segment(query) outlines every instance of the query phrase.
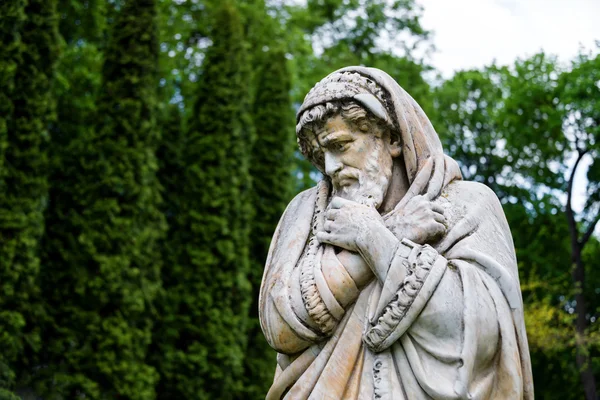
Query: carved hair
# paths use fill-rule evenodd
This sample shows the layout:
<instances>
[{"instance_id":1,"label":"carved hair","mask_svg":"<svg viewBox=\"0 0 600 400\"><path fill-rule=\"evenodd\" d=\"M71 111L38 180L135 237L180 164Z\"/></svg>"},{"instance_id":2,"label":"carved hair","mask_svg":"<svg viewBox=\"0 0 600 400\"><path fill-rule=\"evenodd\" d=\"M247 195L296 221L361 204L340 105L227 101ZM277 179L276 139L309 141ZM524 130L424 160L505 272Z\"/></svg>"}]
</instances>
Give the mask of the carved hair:
<instances>
[{"instance_id":1,"label":"carved hair","mask_svg":"<svg viewBox=\"0 0 600 400\"><path fill-rule=\"evenodd\" d=\"M324 161L320 152L314 152L315 148L314 139L316 130L324 125L328 119L340 114L345 120L351 123L356 124L366 119L372 127L378 127L382 134L389 130L391 140L396 141L401 140L400 133L389 126L388 122L374 115L368 110L360 104L353 100L339 100L317 105L305 111L300 115L298 123L296 127L297 139L302 154L322 172L324 171Z\"/></svg>"}]
</instances>

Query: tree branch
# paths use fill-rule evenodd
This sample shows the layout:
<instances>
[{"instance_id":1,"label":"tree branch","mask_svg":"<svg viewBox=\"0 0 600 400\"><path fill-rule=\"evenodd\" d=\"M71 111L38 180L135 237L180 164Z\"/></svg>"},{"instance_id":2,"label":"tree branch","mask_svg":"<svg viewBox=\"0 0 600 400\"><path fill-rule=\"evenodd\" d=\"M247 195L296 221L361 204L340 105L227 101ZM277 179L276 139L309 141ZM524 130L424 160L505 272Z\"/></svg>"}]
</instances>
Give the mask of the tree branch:
<instances>
[{"instance_id":1,"label":"tree branch","mask_svg":"<svg viewBox=\"0 0 600 400\"><path fill-rule=\"evenodd\" d=\"M567 195L566 214L569 228L570 232L572 249L572 254L575 254L576 249L579 245L578 237L579 237L578 233L575 219L572 207L572 195L574 179L577 168L583 157L587 152L586 150L578 149L578 156L571 172L568 179Z\"/></svg>"},{"instance_id":2,"label":"tree branch","mask_svg":"<svg viewBox=\"0 0 600 400\"><path fill-rule=\"evenodd\" d=\"M578 151L578 155L577 159L569 176L568 181L567 196L568 194L567 201L567 205L569 209L571 207L572 187L573 189L574 178L577 168L583 157L589 151L581 149L578 148L577 153Z\"/></svg>"},{"instance_id":3,"label":"tree branch","mask_svg":"<svg viewBox=\"0 0 600 400\"><path fill-rule=\"evenodd\" d=\"M584 248L583 247L591 237L594 231L597 224L600 220L600 211L599 211L596 217L589 225L586 231L581 239L579 243L580 244L580 248Z\"/></svg>"}]
</instances>

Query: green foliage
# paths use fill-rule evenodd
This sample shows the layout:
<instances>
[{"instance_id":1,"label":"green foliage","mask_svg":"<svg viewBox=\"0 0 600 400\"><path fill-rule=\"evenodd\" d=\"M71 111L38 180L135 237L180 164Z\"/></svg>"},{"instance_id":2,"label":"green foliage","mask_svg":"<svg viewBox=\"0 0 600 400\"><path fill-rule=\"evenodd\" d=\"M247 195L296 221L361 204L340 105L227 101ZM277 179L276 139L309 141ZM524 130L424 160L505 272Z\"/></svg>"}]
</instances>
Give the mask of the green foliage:
<instances>
[{"instance_id":1,"label":"green foliage","mask_svg":"<svg viewBox=\"0 0 600 400\"><path fill-rule=\"evenodd\" d=\"M351 1L331 0L329 1L308 1L306 8L300 6L286 10L290 15L286 28L290 32L298 30L297 34L308 35L316 52L304 52L292 51L297 79L294 83L293 100L299 102L315 83L334 70L350 65L365 65L384 69L412 94L419 91L414 89L424 82L420 73L424 67L422 62L413 57L414 49L426 47L429 34L420 24L421 8L412 0L390 2L382 0L368 1ZM419 102L424 100L417 94L416 98ZM409 79L417 77L415 81Z\"/></svg>"},{"instance_id":2,"label":"green foliage","mask_svg":"<svg viewBox=\"0 0 600 400\"><path fill-rule=\"evenodd\" d=\"M592 224L599 215L598 208L600 204L600 165L598 161L600 154L600 54L593 55L584 53L580 53L573 61L571 70L559 76L557 90L560 95L554 99L566 125L565 130L565 137L569 143L569 148L563 150L563 158L567 156L566 152L570 150L577 150L585 153L592 163L587 173L588 185L586 189L587 200L582 217L584 222L588 225Z\"/></svg>"},{"instance_id":3,"label":"green foliage","mask_svg":"<svg viewBox=\"0 0 600 400\"><path fill-rule=\"evenodd\" d=\"M51 317L48 323L46 342L47 349L41 363L53 367L39 372L36 388L45 398L59 399L83 396L95 399L129 398L134 399L154 399L158 373L145 361L153 324L152 303L160 286L160 261L157 244L165 229L164 217L159 209L160 201L155 152L159 138L156 126L156 78L158 58L155 2L147 0L130 0L124 5L115 21L106 52L100 85L96 74L97 52L93 46L85 46L73 51L66 65L74 66L74 60L85 60L88 68L74 69L73 89L65 88L64 104L75 101L72 114L64 115L56 135L57 151L52 177L54 181L48 220L54 222L47 237L43 286ZM101 91L95 108L92 89L99 86Z\"/></svg>"},{"instance_id":4,"label":"green foliage","mask_svg":"<svg viewBox=\"0 0 600 400\"><path fill-rule=\"evenodd\" d=\"M550 196L546 196L535 204L535 215L520 204L505 204L505 210L513 234L519 267L521 287L525 304L525 315L536 395L536 397L546 399L582 399L583 395L574 358L575 339L573 333L573 315L569 313L570 304L567 294L571 292L571 276L565 272L570 264L569 232L566 220L562 214L557 212L559 205L558 201Z\"/></svg>"},{"instance_id":5,"label":"green foliage","mask_svg":"<svg viewBox=\"0 0 600 400\"><path fill-rule=\"evenodd\" d=\"M79 46L85 43L97 43L102 42L104 37L110 3L114 3L114 1L100 0L58 0L58 10L60 19L59 30L62 37L68 46Z\"/></svg>"},{"instance_id":6,"label":"green foliage","mask_svg":"<svg viewBox=\"0 0 600 400\"><path fill-rule=\"evenodd\" d=\"M434 89L434 102L436 112L432 115L433 123L440 135L446 150L460 163L464 179L479 181L492 186L495 182L495 173L511 160L497 147L502 139L503 133L497 125L499 119L498 114L502 106L502 71L492 67L481 71L475 70L457 72L453 77ZM496 193L504 185L493 185Z\"/></svg>"},{"instance_id":7,"label":"green foliage","mask_svg":"<svg viewBox=\"0 0 600 400\"><path fill-rule=\"evenodd\" d=\"M294 190L292 177L293 157L295 146L295 128L290 99L290 81L285 53L275 50L266 52L258 81L256 98L254 104L253 117L257 135L252 154L250 173L253 178L252 204L255 208L255 216L251 228L251 269L249 275L252 289L248 338L249 342L245 357L244 389L245 393L244 398L260 399L264 398L273 379L275 360L275 354L267 343L261 330L258 318L258 304L259 290L270 242L280 217L291 198Z\"/></svg>"},{"instance_id":8,"label":"green foliage","mask_svg":"<svg viewBox=\"0 0 600 400\"><path fill-rule=\"evenodd\" d=\"M0 4L0 18L3 22L0 26L0 39L3 44L0 48L0 194L0 245L0 249L4 250L0 263L0 279L2 280L0 305L5 306L8 299L14 297L14 290L12 286L15 282L14 277L6 282L11 273L12 263L10 259L11 253L6 252L7 248L5 244L8 239L12 209L9 207L4 180L6 172L4 168L5 154L9 139L7 126L11 120L13 112L13 99L15 86L14 77L18 67L20 44L20 30L25 18L24 12L25 1L17 2L4 2ZM0 344L3 350L0 356L0 399L17 399L10 389L14 386L15 374L11 365L21 353L21 333L25 323L24 319L18 309L13 311L4 309L0 314Z\"/></svg>"},{"instance_id":9,"label":"green foliage","mask_svg":"<svg viewBox=\"0 0 600 400\"><path fill-rule=\"evenodd\" d=\"M0 320L0 394L5 398L13 398L5 388L11 389L24 380L22 375L16 375L19 370L31 367L31 360L40 347L40 327L38 322L43 316L37 280L40 267L39 252L40 240L44 230L43 212L47 202L47 158L48 124L52 120L54 107L50 91L53 79L54 66L59 54L57 30L56 1L31 0L27 2L3 2L0 6L2 44L0 67L0 109L0 190Z\"/></svg>"},{"instance_id":10,"label":"green foliage","mask_svg":"<svg viewBox=\"0 0 600 400\"><path fill-rule=\"evenodd\" d=\"M231 3L226 2L216 11L211 38L213 44L208 51L203 66L202 79L196 104L190 117L188 133L184 140L182 157L185 168L176 192L170 196L181 196L180 209L176 216L176 230L170 230L166 246L177 249L177 261L163 272L165 298L162 303L160 327L154 337L162 358L155 363L161 375L157 397L189 399L233 398L240 394L250 297L249 272L249 222L251 217L249 165L249 151L252 147L251 131L244 124L248 122L248 93L247 58L240 14Z\"/></svg>"},{"instance_id":11,"label":"green foliage","mask_svg":"<svg viewBox=\"0 0 600 400\"><path fill-rule=\"evenodd\" d=\"M0 43L2 43L0 50L0 174L4 173L3 167L4 155L7 146L8 135L7 124L13 113L14 78L17 71L19 59L19 53L21 42L20 33L25 17L24 11L26 3L25 0L5 2L0 3L0 17L3 21L0 25Z\"/></svg>"}]
</instances>

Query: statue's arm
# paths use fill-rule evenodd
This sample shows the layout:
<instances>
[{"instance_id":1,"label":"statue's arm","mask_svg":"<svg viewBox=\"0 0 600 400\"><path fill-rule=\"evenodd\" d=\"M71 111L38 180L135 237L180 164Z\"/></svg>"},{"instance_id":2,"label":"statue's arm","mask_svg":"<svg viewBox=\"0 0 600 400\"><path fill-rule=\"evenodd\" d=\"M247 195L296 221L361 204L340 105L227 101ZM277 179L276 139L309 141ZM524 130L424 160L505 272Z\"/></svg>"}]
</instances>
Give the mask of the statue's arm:
<instances>
[{"instance_id":1,"label":"statue's arm","mask_svg":"<svg viewBox=\"0 0 600 400\"><path fill-rule=\"evenodd\" d=\"M450 201L445 198L438 200L445 205L452 222L437 248L445 249L443 255L430 246L416 244L406 239L402 239L390 263L377 306L369 317L370 324L365 335L365 341L374 351L380 351L388 347L427 315L433 325L446 326L445 321L450 314L447 310L467 298L477 315L494 315L493 304L482 295L467 295L467 285L485 294L494 290L486 288L488 275L482 271L505 271L511 267L500 265L513 263L514 252L510 237L501 234L509 229L497 221L502 211L495 196L489 189L483 190L463 183L467 190L455 190L449 195ZM496 319L482 318L478 326L496 332ZM499 272L496 280L501 281L506 278ZM473 198L477 199L476 206L470 206ZM454 308L462 310L462 305ZM432 312L426 314L425 308ZM448 290L439 290L442 286Z\"/></svg>"},{"instance_id":2,"label":"statue's arm","mask_svg":"<svg viewBox=\"0 0 600 400\"><path fill-rule=\"evenodd\" d=\"M315 203L316 187L298 194L289 204L282 216L272 239L261 285L259 300L259 318L262 330L268 343L280 353L293 354L298 352L321 340L320 334L299 315L303 307L301 298L299 294L298 265L309 233L313 210L310 206Z\"/></svg>"},{"instance_id":3,"label":"statue's arm","mask_svg":"<svg viewBox=\"0 0 600 400\"><path fill-rule=\"evenodd\" d=\"M371 270L364 260L358 253L354 253L346 250L335 249L333 246L325 245L323 257L321 260L321 270L327 284L323 291L330 290L341 307L345 308L352 304L357 298L362 288L373 279L373 274Z\"/></svg>"},{"instance_id":4,"label":"statue's arm","mask_svg":"<svg viewBox=\"0 0 600 400\"><path fill-rule=\"evenodd\" d=\"M336 254L331 246L318 245L316 253L307 258L306 245L311 230L314 208L309 206L315 204L318 187L301 193L294 198L284 213L274 234L262 282L259 303L259 311L261 327L270 346L282 353L289 354L296 353L328 337L345 313L345 309L357 298L361 287L372 278L372 274L359 255L343 252ZM348 265L347 269L342 265L342 261Z\"/></svg>"},{"instance_id":5,"label":"statue's arm","mask_svg":"<svg viewBox=\"0 0 600 400\"><path fill-rule=\"evenodd\" d=\"M312 266L312 280L308 281L303 275L302 266L304 258L300 259L296 265L282 265L279 274L271 276L263 285L271 285L271 289L267 295L265 301L261 301L261 321L268 343L279 352L289 354L296 353L329 336L343 317L346 309L358 298L360 291L372 278L373 274L360 255L346 251L336 252L332 245L321 246L319 262ZM306 289L312 283L312 292Z\"/></svg>"},{"instance_id":6,"label":"statue's arm","mask_svg":"<svg viewBox=\"0 0 600 400\"><path fill-rule=\"evenodd\" d=\"M365 334L365 342L373 351L381 351L390 346L401 337L417 318L430 299L445 274L448 262L444 257L438 254L436 250L427 245L421 246L403 238L396 248L389 265L386 276L382 283L382 289L374 313L369 316L370 323Z\"/></svg>"}]
</instances>

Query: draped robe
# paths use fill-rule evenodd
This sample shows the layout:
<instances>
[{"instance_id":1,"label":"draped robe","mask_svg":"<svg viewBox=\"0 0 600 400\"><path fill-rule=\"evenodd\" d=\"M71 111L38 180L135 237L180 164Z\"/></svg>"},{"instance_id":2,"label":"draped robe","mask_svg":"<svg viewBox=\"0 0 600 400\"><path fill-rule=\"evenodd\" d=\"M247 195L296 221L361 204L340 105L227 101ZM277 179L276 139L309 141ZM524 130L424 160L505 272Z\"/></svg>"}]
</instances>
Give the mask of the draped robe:
<instances>
[{"instance_id":1,"label":"draped robe","mask_svg":"<svg viewBox=\"0 0 600 400\"><path fill-rule=\"evenodd\" d=\"M309 240L319 191L324 192L322 185L299 194L288 206L274 235L266 265L261 288L259 306L261 326L270 345L278 351L275 379L266 399L533 399L532 377L514 247L508 225L499 201L490 189L479 183L461 181L457 164L443 153L436 133L419 105L384 72L369 68L351 67L345 70L357 72L372 79L389 92L404 144L403 155L410 186L395 210L403 208L411 197L421 194L443 207L448 223L447 231L442 238L431 244L431 252L395 257L384 280L374 279L359 291L352 303L336 312L336 326L329 336L320 335L307 323L306 312L298 305L299 265ZM322 282L320 295L331 303L332 294ZM412 257L412 267L407 266L406 257ZM334 258L322 258L322 262L336 262ZM410 273L396 273L402 268L410 269ZM388 228L393 231L393 223L388 221ZM341 276L344 267L338 262Z\"/></svg>"}]
</instances>

